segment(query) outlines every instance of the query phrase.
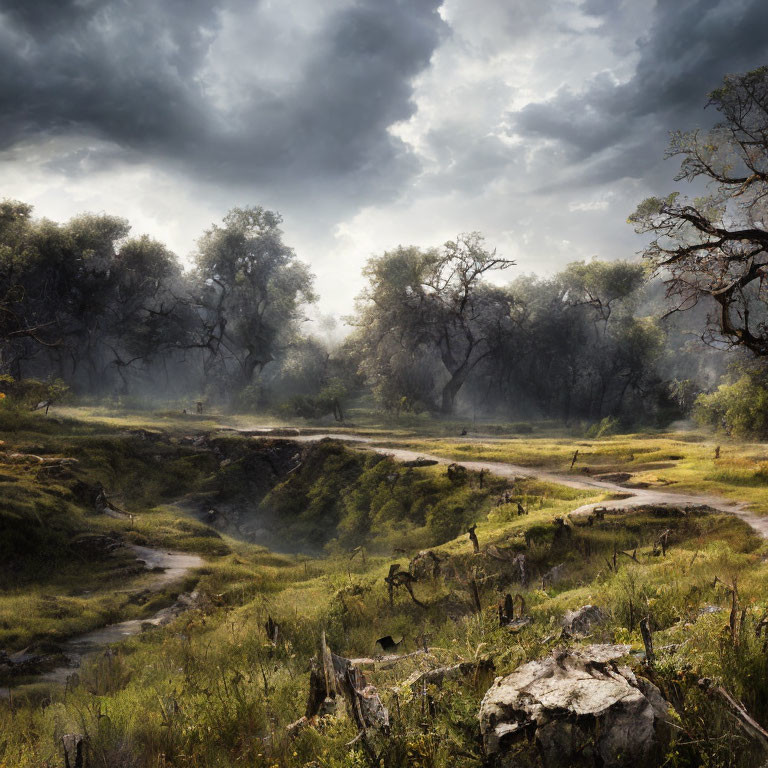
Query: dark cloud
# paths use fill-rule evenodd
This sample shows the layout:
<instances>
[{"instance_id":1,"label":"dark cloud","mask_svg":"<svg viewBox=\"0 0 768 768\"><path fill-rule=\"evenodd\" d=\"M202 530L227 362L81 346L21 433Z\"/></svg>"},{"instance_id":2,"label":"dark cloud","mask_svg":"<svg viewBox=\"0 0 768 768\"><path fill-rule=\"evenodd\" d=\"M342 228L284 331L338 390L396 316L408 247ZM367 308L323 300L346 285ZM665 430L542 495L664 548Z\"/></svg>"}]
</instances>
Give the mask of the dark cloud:
<instances>
[{"instance_id":1,"label":"dark cloud","mask_svg":"<svg viewBox=\"0 0 768 768\"><path fill-rule=\"evenodd\" d=\"M319 30L303 41L306 49L299 75L286 79L250 77L223 98L206 84L207 67L225 14L246 15L259 5L241 0L107 0L0 0L0 148L7 149L24 140L77 135L94 137L156 162L166 162L220 184L268 183L286 188L332 182L342 194L382 193L413 171L414 160L405 146L390 135L387 127L413 113L411 80L428 65L444 26L437 13L440 0L360 0L329 13ZM226 62L217 61L219 81L236 80L239 69L250 60L256 73L264 51L244 49L225 51ZM120 152L87 153L92 165L102 156L106 162ZM78 162L78 153L62 162Z\"/></svg>"},{"instance_id":2,"label":"dark cloud","mask_svg":"<svg viewBox=\"0 0 768 768\"><path fill-rule=\"evenodd\" d=\"M564 85L550 100L530 104L511 116L512 132L529 140L556 144L561 152L560 157L567 167L581 165L581 174L570 173L573 182L579 178L585 183L604 183L625 177L642 177L661 160L667 132L675 128L688 129L711 125L718 115L703 111L707 93L717 86L726 73L745 71L768 62L768 42L764 34L768 26L768 5L762 0L743 0L725 3L720 0L661 0L656 7L654 25L637 43L639 59L634 76L627 82L617 83L607 74L598 75L584 88L576 91ZM602 19L602 31L610 36L618 7L603 0L589 0L583 10Z\"/></svg>"}]
</instances>

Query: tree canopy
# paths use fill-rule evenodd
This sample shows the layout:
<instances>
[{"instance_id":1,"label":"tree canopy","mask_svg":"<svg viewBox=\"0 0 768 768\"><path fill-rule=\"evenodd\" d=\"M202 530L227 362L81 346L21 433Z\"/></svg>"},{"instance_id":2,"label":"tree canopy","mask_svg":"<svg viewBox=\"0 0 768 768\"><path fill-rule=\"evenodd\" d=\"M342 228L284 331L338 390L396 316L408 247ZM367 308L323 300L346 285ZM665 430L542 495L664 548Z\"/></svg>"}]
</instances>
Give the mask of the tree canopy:
<instances>
[{"instance_id":1,"label":"tree canopy","mask_svg":"<svg viewBox=\"0 0 768 768\"><path fill-rule=\"evenodd\" d=\"M358 301L359 315L370 369L374 376L402 376L403 357L418 355L435 356L443 365L443 374L440 389L440 410L451 414L458 393L477 364L490 353L490 340L500 323L508 322L509 310L506 294L484 282L483 277L490 271L508 269L514 262L497 255L495 250L486 249L482 235L475 232L462 235L438 248L424 250L414 247L401 247L370 260L363 273L370 283Z\"/></svg>"},{"instance_id":2,"label":"tree canopy","mask_svg":"<svg viewBox=\"0 0 768 768\"><path fill-rule=\"evenodd\" d=\"M681 166L675 180L706 185L706 194L691 199L675 191L667 196L645 199L630 218L639 233L651 233L652 240L645 250L645 257L668 281L668 296L675 300L675 309L690 309L703 297L710 298L717 310L710 315L706 336L710 341L743 347L760 357L768 356L768 323L765 279L768 274L768 111L768 66L743 74L726 76L722 86L710 94L708 105L719 112L722 118L710 131L679 131L673 134L667 155L681 158Z\"/></svg>"}]
</instances>

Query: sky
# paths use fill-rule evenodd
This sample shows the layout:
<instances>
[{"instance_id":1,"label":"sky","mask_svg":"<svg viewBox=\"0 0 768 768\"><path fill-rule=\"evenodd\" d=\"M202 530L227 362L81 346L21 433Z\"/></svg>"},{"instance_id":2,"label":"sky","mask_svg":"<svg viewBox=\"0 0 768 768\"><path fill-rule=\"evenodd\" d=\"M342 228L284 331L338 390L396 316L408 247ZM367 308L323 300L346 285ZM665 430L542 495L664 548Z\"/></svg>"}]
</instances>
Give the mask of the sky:
<instances>
[{"instance_id":1,"label":"sky","mask_svg":"<svg viewBox=\"0 0 768 768\"><path fill-rule=\"evenodd\" d=\"M320 314L347 314L364 283L360 271L368 258L400 245L437 246L463 232L482 231L490 247L518 263L503 278L531 272L550 274L574 260L634 258L643 244L625 220L643 198L675 190L676 160L664 158L670 130L708 128L718 116L705 103L724 75L768 64L768 2L759 0L370 0L0 0L0 195L34 204L36 215L62 221L83 211L114 213L130 220L134 234L151 234L189 263L198 237L233 206L258 205L281 212L286 241L315 273Z\"/></svg>"}]
</instances>

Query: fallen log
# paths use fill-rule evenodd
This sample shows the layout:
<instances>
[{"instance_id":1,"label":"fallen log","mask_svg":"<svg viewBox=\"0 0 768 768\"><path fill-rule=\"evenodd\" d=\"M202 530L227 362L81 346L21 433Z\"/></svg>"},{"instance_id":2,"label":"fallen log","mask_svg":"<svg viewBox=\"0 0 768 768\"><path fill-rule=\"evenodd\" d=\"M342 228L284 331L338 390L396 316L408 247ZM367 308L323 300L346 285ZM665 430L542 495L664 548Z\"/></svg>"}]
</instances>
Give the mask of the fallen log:
<instances>
[{"instance_id":1,"label":"fallen log","mask_svg":"<svg viewBox=\"0 0 768 768\"><path fill-rule=\"evenodd\" d=\"M703 678L698 681L699 687L710 696L716 696L724 702L729 712L734 718L742 729L754 740L758 742L764 751L768 753L768 732L752 718L743 705L735 699L724 687L713 685L709 678Z\"/></svg>"},{"instance_id":2,"label":"fallen log","mask_svg":"<svg viewBox=\"0 0 768 768\"><path fill-rule=\"evenodd\" d=\"M424 671L416 671L406 679L403 684L410 687L416 693L423 692L426 686L431 685L441 686L447 680L452 680L494 671L494 666L490 659L481 659L477 661L465 662Z\"/></svg>"},{"instance_id":3,"label":"fallen log","mask_svg":"<svg viewBox=\"0 0 768 768\"><path fill-rule=\"evenodd\" d=\"M419 656L423 656L429 654L429 650L420 649L406 654L389 654L372 657L364 657L349 659L350 663L359 668L388 669L394 666L401 661Z\"/></svg>"}]
</instances>

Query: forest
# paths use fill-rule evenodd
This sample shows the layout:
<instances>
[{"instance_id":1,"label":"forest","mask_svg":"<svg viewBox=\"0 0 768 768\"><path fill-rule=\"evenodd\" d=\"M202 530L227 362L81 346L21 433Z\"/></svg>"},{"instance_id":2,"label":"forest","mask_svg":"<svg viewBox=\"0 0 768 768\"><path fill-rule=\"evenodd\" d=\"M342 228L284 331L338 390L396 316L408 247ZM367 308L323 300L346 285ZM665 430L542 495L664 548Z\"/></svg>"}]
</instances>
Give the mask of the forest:
<instances>
[{"instance_id":1,"label":"forest","mask_svg":"<svg viewBox=\"0 0 768 768\"><path fill-rule=\"evenodd\" d=\"M57 224L16 199L0 205L0 768L316 768L581 767L751 768L768 758L768 286L768 228L768 67L725 77L706 103L718 120L709 131L673 132L667 154L679 163L675 182L686 190L640 200L626 223L637 232L638 254L609 254L544 274L526 274L478 231L429 247L404 244L366 258L352 314L339 318L321 315L312 267L295 251L279 213L257 205L236 208L201 232L187 261L116 215L86 213Z\"/></svg>"},{"instance_id":2,"label":"forest","mask_svg":"<svg viewBox=\"0 0 768 768\"><path fill-rule=\"evenodd\" d=\"M364 397L385 414L423 414L516 420L531 416L596 427L664 426L697 410L703 420L713 420L718 386L739 386L764 392L764 380L737 332L721 326L712 289L702 290L685 315L669 314L668 297L678 278L650 274L650 265L628 260L577 262L549 278L523 274L499 285L486 279L495 271L514 270L514 264L496 255L479 233L464 234L438 248L402 247L370 259L364 271L369 285L358 298L356 314L344 320L351 330L340 342L326 332L336 325L332 317L311 321L306 314L314 298L311 272L284 243L278 215L260 208L236 209L201 237L193 268L186 270L162 244L148 238L130 239L128 223L112 216L83 215L62 225L34 218L28 205L8 200L2 204L2 357L5 394L41 401L71 398L146 406L199 401L229 410L342 420L347 403ZM760 423L729 415L723 424L741 434L765 435ZM759 329L759 306L751 317Z\"/></svg>"}]
</instances>

